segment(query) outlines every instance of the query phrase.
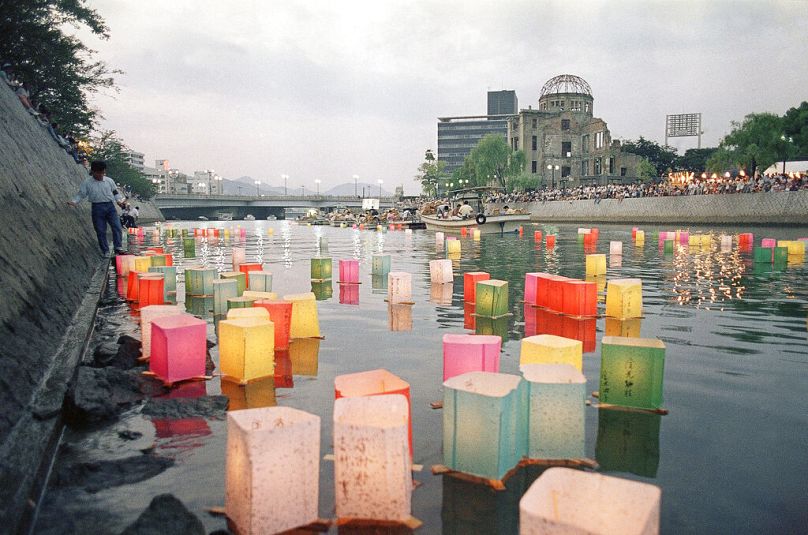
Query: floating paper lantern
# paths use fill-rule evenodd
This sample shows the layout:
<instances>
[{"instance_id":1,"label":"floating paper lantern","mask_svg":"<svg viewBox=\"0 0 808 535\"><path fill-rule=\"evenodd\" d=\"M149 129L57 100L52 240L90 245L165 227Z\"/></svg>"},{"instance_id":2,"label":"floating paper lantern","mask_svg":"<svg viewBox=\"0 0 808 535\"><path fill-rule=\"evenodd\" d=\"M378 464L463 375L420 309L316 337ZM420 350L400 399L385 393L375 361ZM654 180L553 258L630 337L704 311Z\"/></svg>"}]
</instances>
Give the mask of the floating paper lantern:
<instances>
[{"instance_id":1,"label":"floating paper lantern","mask_svg":"<svg viewBox=\"0 0 808 535\"><path fill-rule=\"evenodd\" d=\"M213 283L217 273L215 269L197 268L189 268L185 270L185 282L186 294L196 296L209 295L213 295Z\"/></svg>"},{"instance_id":2,"label":"floating paper lantern","mask_svg":"<svg viewBox=\"0 0 808 535\"><path fill-rule=\"evenodd\" d=\"M390 272L388 275L388 294L387 301L392 304L401 303L410 303L412 300L412 287L411 274L403 272Z\"/></svg>"},{"instance_id":3,"label":"floating paper lantern","mask_svg":"<svg viewBox=\"0 0 808 535\"><path fill-rule=\"evenodd\" d=\"M164 298L167 298L169 294L176 293L177 287L177 268L173 266L154 266L149 268L149 272L162 274L164 279Z\"/></svg>"},{"instance_id":4,"label":"floating paper lantern","mask_svg":"<svg viewBox=\"0 0 808 535\"><path fill-rule=\"evenodd\" d=\"M274 376L274 326L265 310L261 308L245 309L251 312L263 312L267 318L247 317L223 320L219 322L218 329L219 355L220 359L219 364L224 379L243 384L256 379Z\"/></svg>"},{"instance_id":5,"label":"floating paper lantern","mask_svg":"<svg viewBox=\"0 0 808 535\"><path fill-rule=\"evenodd\" d=\"M366 397L344 398L335 400L333 413L334 473L336 512L337 518L353 518L403 522L411 516L412 468L408 444L409 410L408 400L402 394Z\"/></svg>"},{"instance_id":6,"label":"floating paper lantern","mask_svg":"<svg viewBox=\"0 0 808 535\"><path fill-rule=\"evenodd\" d=\"M660 456L660 433L661 415L634 411L602 410L598 412L598 427L595 452L596 459L602 471L611 472L629 472L643 477L656 478Z\"/></svg>"},{"instance_id":7,"label":"floating paper lantern","mask_svg":"<svg viewBox=\"0 0 808 535\"><path fill-rule=\"evenodd\" d=\"M143 274L135 271L130 270L129 275L127 279L127 288L126 297L128 301L138 302L138 297L139 283L138 276Z\"/></svg>"},{"instance_id":8,"label":"floating paper lantern","mask_svg":"<svg viewBox=\"0 0 808 535\"><path fill-rule=\"evenodd\" d=\"M546 238L546 247L548 248L552 248L555 246L556 236L554 235L547 235Z\"/></svg>"},{"instance_id":9,"label":"floating paper lantern","mask_svg":"<svg viewBox=\"0 0 808 535\"><path fill-rule=\"evenodd\" d=\"M311 267L310 271L312 280L331 280L332 276L332 258L311 258Z\"/></svg>"},{"instance_id":10,"label":"floating paper lantern","mask_svg":"<svg viewBox=\"0 0 808 535\"><path fill-rule=\"evenodd\" d=\"M733 243L732 236L728 235L721 235L720 238L720 246L722 250L728 250L732 248Z\"/></svg>"},{"instance_id":11,"label":"floating paper lantern","mask_svg":"<svg viewBox=\"0 0 808 535\"><path fill-rule=\"evenodd\" d=\"M316 298L313 292L298 294L290 294L283 297L284 300L292 303L292 311L290 323L290 338L297 338L319 337L320 333L317 309Z\"/></svg>"},{"instance_id":12,"label":"floating paper lantern","mask_svg":"<svg viewBox=\"0 0 808 535\"><path fill-rule=\"evenodd\" d=\"M235 280L237 283L237 292L238 296L242 296L244 291L246 290L246 276L244 273L236 271L230 272L222 272L219 277L224 280Z\"/></svg>"},{"instance_id":13,"label":"floating paper lantern","mask_svg":"<svg viewBox=\"0 0 808 535\"><path fill-rule=\"evenodd\" d=\"M245 279L246 287L250 287L250 272L257 272L263 270L263 265L260 263L243 263L238 266L238 271L245 274Z\"/></svg>"},{"instance_id":14,"label":"floating paper lantern","mask_svg":"<svg viewBox=\"0 0 808 535\"><path fill-rule=\"evenodd\" d=\"M249 274L248 288L252 291L265 292L272 292L272 273L267 271L260 271L251 271Z\"/></svg>"},{"instance_id":15,"label":"floating paper lantern","mask_svg":"<svg viewBox=\"0 0 808 535\"><path fill-rule=\"evenodd\" d=\"M290 407L269 407L229 412L227 418L227 441L225 507L227 517L241 534L248 535L276 533L312 523L318 519L320 449L320 417Z\"/></svg>"},{"instance_id":16,"label":"floating paper lantern","mask_svg":"<svg viewBox=\"0 0 808 535\"><path fill-rule=\"evenodd\" d=\"M499 368L502 339L498 336L473 335L461 334L445 334L443 338L443 380L472 371L498 372Z\"/></svg>"},{"instance_id":17,"label":"floating paper lantern","mask_svg":"<svg viewBox=\"0 0 808 535\"><path fill-rule=\"evenodd\" d=\"M567 364L527 364L520 367L528 388L528 447L527 456L532 459L579 459L585 456L584 412L586 393L586 379L580 371Z\"/></svg>"},{"instance_id":18,"label":"floating paper lantern","mask_svg":"<svg viewBox=\"0 0 808 535\"><path fill-rule=\"evenodd\" d=\"M252 318L270 321L270 317L268 312L264 307L252 306L254 307L240 308L232 308L226 312L226 319L231 320L235 319Z\"/></svg>"},{"instance_id":19,"label":"floating paper lantern","mask_svg":"<svg viewBox=\"0 0 808 535\"><path fill-rule=\"evenodd\" d=\"M461 241L454 239L446 239L446 250L448 254L461 254Z\"/></svg>"},{"instance_id":20,"label":"floating paper lantern","mask_svg":"<svg viewBox=\"0 0 808 535\"><path fill-rule=\"evenodd\" d=\"M297 338L290 342L288 351L291 364L291 370L294 375L299 375L316 377L318 373L320 340L319 338Z\"/></svg>"},{"instance_id":21,"label":"floating paper lantern","mask_svg":"<svg viewBox=\"0 0 808 535\"><path fill-rule=\"evenodd\" d=\"M529 304L536 305L537 303L537 295L538 279L545 274L537 272L525 273L524 294L524 302Z\"/></svg>"},{"instance_id":22,"label":"floating paper lantern","mask_svg":"<svg viewBox=\"0 0 808 535\"><path fill-rule=\"evenodd\" d=\"M596 282L591 282L571 279L562 282L562 303L561 312L568 315L582 317L589 317L597 315L597 299L598 295Z\"/></svg>"},{"instance_id":23,"label":"floating paper lantern","mask_svg":"<svg viewBox=\"0 0 808 535\"><path fill-rule=\"evenodd\" d=\"M115 259L116 265L116 271L119 277L124 277L128 276L129 270L129 259L137 258L133 255L127 255L117 255Z\"/></svg>"},{"instance_id":24,"label":"floating paper lantern","mask_svg":"<svg viewBox=\"0 0 808 535\"><path fill-rule=\"evenodd\" d=\"M245 290L242 295L242 297L249 297L257 299L261 299L276 300L277 298L277 294L273 292L255 291L249 290Z\"/></svg>"},{"instance_id":25,"label":"floating paper lantern","mask_svg":"<svg viewBox=\"0 0 808 535\"><path fill-rule=\"evenodd\" d=\"M227 307L228 311L234 308L252 308L257 298L246 296L242 296L240 297L232 297L227 299Z\"/></svg>"},{"instance_id":26,"label":"floating paper lantern","mask_svg":"<svg viewBox=\"0 0 808 535\"><path fill-rule=\"evenodd\" d=\"M610 255L622 255L623 251L622 242L620 241L610 241Z\"/></svg>"},{"instance_id":27,"label":"floating paper lantern","mask_svg":"<svg viewBox=\"0 0 808 535\"><path fill-rule=\"evenodd\" d=\"M642 316L642 283L641 279L613 279L608 281L606 301L606 315L612 317L621 319L632 318L638 318Z\"/></svg>"},{"instance_id":28,"label":"floating paper lantern","mask_svg":"<svg viewBox=\"0 0 808 535\"><path fill-rule=\"evenodd\" d=\"M738 241L739 245L744 246L750 246L754 241L754 233L742 233L738 235Z\"/></svg>"},{"instance_id":29,"label":"floating paper lantern","mask_svg":"<svg viewBox=\"0 0 808 535\"><path fill-rule=\"evenodd\" d=\"M535 305L547 308L549 307L550 285L550 280L568 280L564 277L547 273L530 273L531 279L535 279L535 296L532 301ZM528 288L528 280L526 276L525 302L530 302L529 297L529 293L534 290ZM559 290L561 287L559 284Z\"/></svg>"},{"instance_id":30,"label":"floating paper lantern","mask_svg":"<svg viewBox=\"0 0 808 535\"><path fill-rule=\"evenodd\" d=\"M450 469L494 480L501 480L505 474L517 465L526 452L527 437L526 414L526 390L520 377L512 375L487 372L470 372L450 378L444 382L443 425L443 441L444 463Z\"/></svg>"},{"instance_id":31,"label":"floating paper lantern","mask_svg":"<svg viewBox=\"0 0 808 535\"><path fill-rule=\"evenodd\" d=\"M606 254L588 254L586 257L586 276L598 276L606 274Z\"/></svg>"},{"instance_id":32,"label":"floating paper lantern","mask_svg":"<svg viewBox=\"0 0 808 535\"><path fill-rule=\"evenodd\" d=\"M604 336L619 336L631 338L641 338L641 319L639 318L622 319L607 317L605 320Z\"/></svg>"},{"instance_id":33,"label":"floating paper lantern","mask_svg":"<svg viewBox=\"0 0 808 535\"><path fill-rule=\"evenodd\" d=\"M542 236L542 231L537 231L539 230L535 231L534 232L534 241L540 244L542 240L543 234Z\"/></svg>"},{"instance_id":34,"label":"floating paper lantern","mask_svg":"<svg viewBox=\"0 0 808 535\"><path fill-rule=\"evenodd\" d=\"M601 345L602 356L599 395L602 403L636 408L653 410L661 408L662 402L665 347L664 343L656 339L612 337L603 337Z\"/></svg>"},{"instance_id":35,"label":"floating paper lantern","mask_svg":"<svg viewBox=\"0 0 808 535\"><path fill-rule=\"evenodd\" d=\"M227 280L222 279L213 281L213 290L214 308L213 310L215 315L223 315L227 313L228 309L228 301L229 299L238 297L237 286L237 281L232 279Z\"/></svg>"},{"instance_id":36,"label":"floating paper lantern","mask_svg":"<svg viewBox=\"0 0 808 535\"><path fill-rule=\"evenodd\" d=\"M166 255L160 254L155 254L150 256L151 260L151 267L157 267L164 266L168 265Z\"/></svg>"},{"instance_id":37,"label":"floating paper lantern","mask_svg":"<svg viewBox=\"0 0 808 535\"><path fill-rule=\"evenodd\" d=\"M807 242L803 241L793 240L788 242L788 254L797 256L804 255L806 250L805 243Z\"/></svg>"},{"instance_id":38,"label":"floating paper lantern","mask_svg":"<svg viewBox=\"0 0 808 535\"><path fill-rule=\"evenodd\" d=\"M574 366L578 371L582 371L582 352L583 346L581 341L548 334L542 334L521 339L520 365L533 364L568 364Z\"/></svg>"},{"instance_id":39,"label":"floating paper lantern","mask_svg":"<svg viewBox=\"0 0 808 535\"><path fill-rule=\"evenodd\" d=\"M688 245L689 243L689 239L690 235L689 231L679 231L679 240L680 244L684 245Z\"/></svg>"},{"instance_id":40,"label":"floating paper lantern","mask_svg":"<svg viewBox=\"0 0 808 535\"><path fill-rule=\"evenodd\" d=\"M567 468L554 467L545 471L531 486L520 501L520 535L559 534L594 534L655 535L659 533L661 489L654 485Z\"/></svg>"},{"instance_id":41,"label":"floating paper lantern","mask_svg":"<svg viewBox=\"0 0 808 535\"><path fill-rule=\"evenodd\" d=\"M431 280L432 284L441 284L453 282L452 261L447 259L438 259L429 261Z\"/></svg>"},{"instance_id":42,"label":"floating paper lantern","mask_svg":"<svg viewBox=\"0 0 808 535\"><path fill-rule=\"evenodd\" d=\"M140 308L140 315L141 339L141 353L144 358L149 358L151 354L151 345L152 333L151 324L154 318L182 314L184 311L182 307L175 305L150 305Z\"/></svg>"},{"instance_id":43,"label":"floating paper lantern","mask_svg":"<svg viewBox=\"0 0 808 535\"><path fill-rule=\"evenodd\" d=\"M640 245L644 245L645 237L645 232L642 230L637 230L636 234L635 235L635 245L640 246Z\"/></svg>"},{"instance_id":44,"label":"floating paper lantern","mask_svg":"<svg viewBox=\"0 0 808 535\"><path fill-rule=\"evenodd\" d=\"M386 276L390 272L391 266L391 259L390 255L372 255L372 275L382 276Z\"/></svg>"},{"instance_id":45,"label":"floating paper lantern","mask_svg":"<svg viewBox=\"0 0 808 535\"><path fill-rule=\"evenodd\" d=\"M359 286L356 284L340 284L339 286L340 290L339 299L340 304L353 305L359 305Z\"/></svg>"},{"instance_id":46,"label":"floating paper lantern","mask_svg":"<svg viewBox=\"0 0 808 535\"><path fill-rule=\"evenodd\" d=\"M472 232L472 237L474 241L480 241L481 236L481 232L480 230L475 228Z\"/></svg>"},{"instance_id":47,"label":"floating paper lantern","mask_svg":"<svg viewBox=\"0 0 808 535\"><path fill-rule=\"evenodd\" d=\"M771 250L773 251L772 258L772 262L775 264L784 264L789 260L788 248L784 247L776 247Z\"/></svg>"},{"instance_id":48,"label":"floating paper lantern","mask_svg":"<svg viewBox=\"0 0 808 535\"><path fill-rule=\"evenodd\" d=\"M632 239L634 239L636 238L636 234L639 229L637 228L639 227L632 227L631 236L632 234Z\"/></svg>"},{"instance_id":49,"label":"floating paper lantern","mask_svg":"<svg viewBox=\"0 0 808 535\"><path fill-rule=\"evenodd\" d=\"M152 263L152 258L149 256L139 256L135 257L134 264L134 270L138 272L148 272L149 267L151 267Z\"/></svg>"},{"instance_id":50,"label":"floating paper lantern","mask_svg":"<svg viewBox=\"0 0 808 535\"><path fill-rule=\"evenodd\" d=\"M232 247L232 263L233 271L238 271L241 264L246 263L246 249L242 247Z\"/></svg>"},{"instance_id":51,"label":"floating paper lantern","mask_svg":"<svg viewBox=\"0 0 808 535\"><path fill-rule=\"evenodd\" d=\"M764 263L769 264L773 262L774 248L764 247L759 247L755 246L753 249L753 262L758 263ZM786 249L786 253L788 248L783 248Z\"/></svg>"},{"instance_id":52,"label":"floating paper lantern","mask_svg":"<svg viewBox=\"0 0 808 535\"><path fill-rule=\"evenodd\" d=\"M551 276L547 278L546 301L546 308L560 313L563 309L563 295L566 282L570 280L569 278L561 276ZM541 303L543 296L544 289L542 281L539 281L539 287L538 291L537 302Z\"/></svg>"},{"instance_id":53,"label":"floating paper lantern","mask_svg":"<svg viewBox=\"0 0 808 535\"><path fill-rule=\"evenodd\" d=\"M476 312L479 316L492 317L497 317L505 315L509 312L508 290L508 282L500 280L490 279L488 280L478 281L476 285Z\"/></svg>"},{"instance_id":54,"label":"floating paper lantern","mask_svg":"<svg viewBox=\"0 0 808 535\"><path fill-rule=\"evenodd\" d=\"M776 240L772 238L763 238L761 242L761 246L764 247L774 248L777 244Z\"/></svg>"},{"instance_id":55,"label":"floating paper lantern","mask_svg":"<svg viewBox=\"0 0 808 535\"><path fill-rule=\"evenodd\" d=\"M339 262L339 282L342 284L359 284L359 264L358 260L352 259L341 259Z\"/></svg>"},{"instance_id":56,"label":"floating paper lantern","mask_svg":"<svg viewBox=\"0 0 808 535\"><path fill-rule=\"evenodd\" d=\"M430 301L439 305L451 305L453 296L453 284L432 284L430 288Z\"/></svg>"},{"instance_id":57,"label":"floating paper lantern","mask_svg":"<svg viewBox=\"0 0 808 535\"><path fill-rule=\"evenodd\" d=\"M274 325L274 346L276 350L289 350L289 336L291 324L292 310L293 304L288 301L268 300L260 299L255 302L253 306L257 308L260 307L267 311L270 319Z\"/></svg>"},{"instance_id":58,"label":"floating paper lantern","mask_svg":"<svg viewBox=\"0 0 808 535\"><path fill-rule=\"evenodd\" d=\"M151 352L149 364L150 369L156 376L164 381L171 383L198 377L205 375L206 352L207 348L206 341L206 322L188 314L179 314L152 318L151 323L152 328L151 339Z\"/></svg>"},{"instance_id":59,"label":"floating paper lantern","mask_svg":"<svg viewBox=\"0 0 808 535\"><path fill-rule=\"evenodd\" d=\"M138 282L138 302L141 307L152 305L162 305L165 301L164 278L162 274L156 273L143 273L137 276Z\"/></svg>"},{"instance_id":60,"label":"floating paper lantern","mask_svg":"<svg viewBox=\"0 0 808 535\"><path fill-rule=\"evenodd\" d=\"M672 240L665 240L664 242L663 249L664 253L673 253L674 247L674 241Z\"/></svg>"},{"instance_id":61,"label":"floating paper lantern","mask_svg":"<svg viewBox=\"0 0 808 535\"><path fill-rule=\"evenodd\" d=\"M464 274L464 302L469 303L474 303L476 300L476 284L478 282L490 279L490 274L486 272L468 272Z\"/></svg>"},{"instance_id":62,"label":"floating paper lantern","mask_svg":"<svg viewBox=\"0 0 808 535\"><path fill-rule=\"evenodd\" d=\"M437 232L436 231L435 236L436 247L440 249L443 249L445 236L443 232Z\"/></svg>"},{"instance_id":63,"label":"floating paper lantern","mask_svg":"<svg viewBox=\"0 0 808 535\"><path fill-rule=\"evenodd\" d=\"M577 232L579 236L587 235L591 233L591 229L587 228L583 228L579 227Z\"/></svg>"},{"instance_id":64,"label":"floating paper lantern","mask_svg":"<svg viewBox=\"0 0 808 535\"><path fill-rule=\"evenodd\" d=\"M195 239L191 237L184 237L183 240L183 250L185 258L193 258L196 256L195 251Z\"/></svg>"}]
</instances>

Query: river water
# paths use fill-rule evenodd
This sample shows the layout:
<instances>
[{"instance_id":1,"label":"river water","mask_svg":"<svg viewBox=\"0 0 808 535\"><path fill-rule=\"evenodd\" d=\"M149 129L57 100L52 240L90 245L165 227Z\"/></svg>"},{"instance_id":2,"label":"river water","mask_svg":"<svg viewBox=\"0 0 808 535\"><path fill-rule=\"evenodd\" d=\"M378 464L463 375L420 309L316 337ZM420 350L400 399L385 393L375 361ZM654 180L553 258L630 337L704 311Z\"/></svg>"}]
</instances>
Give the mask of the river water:
<instances>
[{"instance_id":1,"label":"river water","mask_svg":"<svg viewBox=\"0 0 808 535\"><path fill-rule=\"evenodd\" d=\"M752 264L750 252L720 251L717 234L754 231L756 244L762 236L789 240L808 235L808 228L690 228L691 233L713 233L713 247L661 252L651 234L661 228L645 227L647 242L641 249L632 244L630 227L601 225L597 252L608 253L610 239L624 242L622 259L609 258L608 278L639 277L643 282L644 317L628 326L610 325L661 340L666 344L664 395L665 416L586 408L586 454L599 462L601 472L661 486L663 533L804 533L808 520L805 478L808 474L808 271L803 259L795 258L777 271ZM475 319L464 309L462 272L482 271L509 282L511 316L496 322L476 320L476 331L503 335L501 372L518 373L520 338L547 331L583 339L587 392L598 390L601 340L607 319L563 320L522 304L525 272L542 271L583 278L585 253L573 225L526 226L524 236L483 236L479 242L464 238L451 289L431 287L428 260L445 257L436 247L433 231L367 231L261 221L240 223L246 230L247 261L263 261L273 273L273 290L280 295L310 291L309 259L321 252L334 258L334 282L317 288L320 326L325 340L301 343L275 380L250 389L224 388L234 408L278 404L313 412L322 418L322 455L330 453L335 375L385 367L411 384L414 462L425 467L414 476L421 484L413 493L413 515L424 523L420 533L517 533L519 497L542 470L534 467L516 474L501 493L429 472L429 466L442 463L442 413L429 405L442 397L442 335L468 332ZM69 517L77 532L117 533L134 520L157 493L173 492L212 530L226 527L223 518L208 515L207 508L224 504L225 421L199 418L165 422L145 418L136 407L115 424L92 430L67 430L63 442L72 459L116 459L147 448L175 463L154 478L93 493L46 496L40 522L42 531L58 532L53 516ZM132 240L133 251L159 242L174 254L176 266L205 265L228 271L234 239L202 238L197 241L197 259L183 259L181 238L155 238L148 230L142 243ZM413 305L391 309L385 301L386 292L370 275L371 254L390 253L394 270L413 274ZM333 463L323 459L320 480L320 516L334 517ZM358 297L337 283L337 260L343 258L360 259ZM209 382L193 384L185 396L223 392L217 376ZM534 243L533 230L559 233L554 251ZM136 331L136 318L123 303L118 307L126 329ZM162 228L218 227L211 223L173 223ZM143 433L136 441L120 439L122 429ZM215 340L214 319L209 317L209 339ZM320 236L327 238L327 253L318 246ZM187 303L196 312L205 303ZM225 224L238 237L236 223Z\"/></svg>"}]
</instances>

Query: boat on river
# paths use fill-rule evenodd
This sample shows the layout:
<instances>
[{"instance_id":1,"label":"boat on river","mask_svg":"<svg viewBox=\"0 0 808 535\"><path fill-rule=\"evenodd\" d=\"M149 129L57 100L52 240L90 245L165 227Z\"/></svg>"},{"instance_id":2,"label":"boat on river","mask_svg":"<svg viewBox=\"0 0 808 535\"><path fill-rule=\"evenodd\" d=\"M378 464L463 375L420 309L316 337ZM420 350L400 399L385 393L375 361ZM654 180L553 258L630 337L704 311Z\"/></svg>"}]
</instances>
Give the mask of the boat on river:
<instances>
[{"instance_id":1,"label":"boat on river","mask_svg":"<svg viewBox=\"0 0 808 535\"><path fill-rule=\"evenodd\" d=\"M470 229L479 229L481 234L501 234L518 231L520 227L530 222L530 213L486 213L483 198L484 193L498 190L497 188L477 187L450 192L451 205L467 201L472 207L476 207L476 215L468 219L454 218L445 219L435 214L426 215L420 213L420 219L426 226L426 230L440 231L446 233L460 234L463 228Z\"/></svg>"}]
</instances>

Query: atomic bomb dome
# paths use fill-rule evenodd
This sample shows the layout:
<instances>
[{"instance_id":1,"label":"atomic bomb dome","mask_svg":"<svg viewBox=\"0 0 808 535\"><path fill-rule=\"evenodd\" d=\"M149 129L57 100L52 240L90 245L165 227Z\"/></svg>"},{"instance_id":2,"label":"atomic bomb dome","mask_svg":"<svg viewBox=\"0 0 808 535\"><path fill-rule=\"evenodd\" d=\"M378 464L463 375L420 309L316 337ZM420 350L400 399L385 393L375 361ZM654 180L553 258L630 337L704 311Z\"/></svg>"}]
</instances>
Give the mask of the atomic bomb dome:
<instances>
[{"instance_id":1,"label":"atomic bomb dome","mask_svg":"<svg viewBox=\"0 0 808 535\"><path fill-rule=\"evenodd\" d=\"M541 89L539 97L539 110L546 111L564 111L583 112L592 117L593 99L590 85L581 77L569 74L562 74L554 77L547 81Z\"/></svg>"},{"instance_id":2,"label":"atomic bomb dome","mask_svg":"<svg viewBox=\"0 0 808 535\"><path fill-rule=\"evenodd\" d=\"M575 75L563 74L554 77L547 81L542 88L540 94L540 99L546 95L563 93L589 95L591 98L592 94L591 88L587 82L582 78Z\"/></svg>"}]
</instances>

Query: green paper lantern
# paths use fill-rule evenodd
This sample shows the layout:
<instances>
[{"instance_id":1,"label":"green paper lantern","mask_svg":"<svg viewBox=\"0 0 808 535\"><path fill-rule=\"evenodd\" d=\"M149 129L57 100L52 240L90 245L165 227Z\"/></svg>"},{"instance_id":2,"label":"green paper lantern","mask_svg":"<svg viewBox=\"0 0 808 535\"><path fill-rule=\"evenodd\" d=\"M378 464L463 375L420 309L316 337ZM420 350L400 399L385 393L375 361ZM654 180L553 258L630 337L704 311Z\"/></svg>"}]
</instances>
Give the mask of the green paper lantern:
<instances>
[{"instance_id":1,"label":"green paper lantern","mask_svg":"<svg viewBox=\"0 0 808 535\"><path fill-rule=\"evenodd\" d=\"M238 308L252 308L257 298L251 297L245 297L232 297L227 299L227 310Z\"/></svg>"},{"instance_id":2,"label":"green paper lantern","mask_svg":"<svg viewBox=\"0 0 808 535\"><path fill-rule=\"evenodd\" d=\"M602 403L642 409L656 410L662 407L665 347L664 343L657 339L614 337L607 336L602 338L602 351L599 395Z\"/></svg>"},{"instance_id":3,"label":"green paper lantern","mask_svg":"<svg viewBox=\"0 0 808 535\"><path fill-rule=\"evenodd\" d=\"M508 282L494 279L476 282L476 315L484 317L491 317L495 318L509 313L508 292Z\"/></svg>"},{"instance_id":4,"label":"green paper lantern","mask_svg":"<svg viewBox=\"0 0 808 535\"><path fill-rule=\"evenodd\" d=\"M192 237L183 237L183 249L185 258L193 258L196 256L195 251L195 239Z\"/></svg>"},{"instance_id":5,"label":"green paper lantern","mask_svg":"<svg viewBox=\"0 0 808 535\"><path fill-rule=\"evenodd\" d=\"M789 252L788 247L775 247L773 254L773 260L772 260L774 264L779 264L784 265L788 262Z\"/></svg>"},{"instance_id":6,"label":"green paper lantern","mask_svg":"<svg viewBox=\"0 0 808 535\"><path fill-rule=\"evenodd\" d=\"M391 271L391 259L390 255L373 255L372 260L372 276L385 276Z\"/></svg>"},{"instance_id":7,"label":"green paper lantern","mask_svg":"<svg viewBox=\"0 0 808 535\"><path fill-rule=\"evenodd\" d=\"M240 298L246 289L246 274L242 272L234 272L224 272L220 274L220 279L231 280L235 280L237 283L237 294Z\"/></svg>"},{"instance_id":8,"label":"green paper lantern","mask_svg":"<svg viewBox=\"0 0 808 535\"><path fill-rule=\"evenodd\" d=\"M199 268L189 268L185 270L185 291L186 295L201 296L213 295L213 283L217 273L215 269Z\"/></svg>"},{"instance_id":9,"label":"green paper lantern","mask_svg":"<svg viewBox=\"0 0 808 535\"><path fill-rule=\"evenodd\" d=\"M332 280L332 258L328 257L319 257L317 258L311 258L311 267L310 271L312 280Z\"/></svg>"}]
</instances>

